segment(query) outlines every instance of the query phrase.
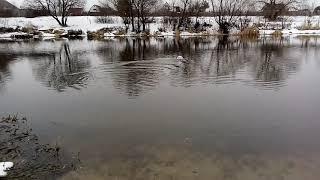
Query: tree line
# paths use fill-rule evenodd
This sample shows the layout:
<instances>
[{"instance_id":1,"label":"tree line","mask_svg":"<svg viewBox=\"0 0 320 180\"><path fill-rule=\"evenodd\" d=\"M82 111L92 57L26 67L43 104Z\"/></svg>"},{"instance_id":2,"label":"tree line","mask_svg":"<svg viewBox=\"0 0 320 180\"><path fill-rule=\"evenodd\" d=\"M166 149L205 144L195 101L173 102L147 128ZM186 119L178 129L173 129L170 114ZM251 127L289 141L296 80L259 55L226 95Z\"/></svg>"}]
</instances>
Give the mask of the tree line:
<instances>
[{"instance_id":1,"label":"tree line","mask_svg":"<svg viewBox=\"0 0 320 180\"><path fill-rule=\"evenodd\" d=\"M151 23L154 19L156 12L163 11L169 17L169 21L173 23L173 30L177 30L190 25L190 17L196 17L196 22L195 27L198 23L198 18L203 12L211 12L216 22L219 26L219 30L224 33L229 33L230 29L236 26L239 22L239 17L248 16L250 12L260 8L264 11L264 16L272 21L289 9L297 7L304 3L299 0L179 0L166 2L155 0L102 0L100 2L102 7L107 8L116 12L116 14L122 18L127 30L138 33L147 31L147 25ZM27 0L29 7L47 12L51 16L62 26L67 26L68 17L72 8L79 7L83 7L85 3L84 0Z\"/></svg>"},{"instance_id":2,"label":"tree line","mask_svg":"<svg viewBox=\"0 0 320 180\"><path fill-rule=\"evenodd\" d=\"M230 29L238 25L240 17L249 15L253 11L257 9L261 9L265 11L263 15L270 20L274 20L288 10L297 7L302 4L299 0L181 0L166 2L154 0L103 0L103 6L114 10L123 20L126 25L127 29L131 29L132 32L146 32L146 25L152 21L154 16L161 12L166 16L171 17L170 21L174 21L173 26L174 26L173 30L178 30L183 27L186 27L190 25L190 17L196 17L196 27L198 23L198 17L205 12L211 13L219 27L220 31L225 34L229 33Z\"/></svg>"}]
</instances>

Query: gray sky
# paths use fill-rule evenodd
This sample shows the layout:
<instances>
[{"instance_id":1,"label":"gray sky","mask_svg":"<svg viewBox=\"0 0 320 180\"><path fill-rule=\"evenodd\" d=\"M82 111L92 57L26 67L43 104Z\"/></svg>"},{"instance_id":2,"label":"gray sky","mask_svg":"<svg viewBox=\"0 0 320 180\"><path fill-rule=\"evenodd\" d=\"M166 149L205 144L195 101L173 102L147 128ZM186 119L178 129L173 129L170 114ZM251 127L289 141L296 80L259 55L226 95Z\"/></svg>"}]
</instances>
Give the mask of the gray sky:
<instances>
[{"instance_id":1,"label":"gray sky","mask_svg":"<svg viewBox=\"0 0 320 180\"><path fill-rule=\"evenodd\" d=\"M101 0L87 0L87 2L86 9L87 9L93 5L94 4L99 4L99 1ZM25 0L7 0L10 2L15 5L19 7L22 5ZM305 0L303 1L307 1L311 4L313 4L313 3L317 6L319 6L320 5L320 1L318 0ZM166 0L162 0L165 2ZM170 0L168 0L168 1L172 1Z\"/></svg>"}]
</instances>

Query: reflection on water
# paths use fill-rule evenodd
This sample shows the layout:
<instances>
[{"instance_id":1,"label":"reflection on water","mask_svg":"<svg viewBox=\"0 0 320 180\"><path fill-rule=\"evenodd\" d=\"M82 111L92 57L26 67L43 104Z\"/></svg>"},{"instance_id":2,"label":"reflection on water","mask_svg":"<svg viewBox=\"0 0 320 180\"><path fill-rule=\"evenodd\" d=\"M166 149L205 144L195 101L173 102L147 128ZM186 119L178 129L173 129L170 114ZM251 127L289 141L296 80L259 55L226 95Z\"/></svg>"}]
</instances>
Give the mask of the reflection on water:
<instances>
[{"instance_id":1,"label":"reflection on water","mask_svg":"<svg viewBox=\"0 0 320 180\"><path fill-rule=\"evenodd\" d=\"M86 68L90 66L90 64L87 60L79 59L76 54L72 54L70 47L68 43L63 43L60 48L58 52L46 57L42 58L35 64L33 68L37 79L47 86L55 89L58 91L62 91L69 87L77 89L80 89L86 85L86 82L90 76L88 72L86 72Z\"/></svg>"},{"instance_id":2,"label":"reflection on water","mask_svg":"<svg viewBox=\"0 0 320 180\"><path fill-rule=\"evenodd\" d=\"M9 63L13 61L15 58L15 56L10 54L4 54L0 53L0 93L2 92L5 87L6 82L9 80L10 76Z\"/></svg>"},{"instance_id":3,"label":"reflection on water","mask_svg":"<svg viewBox=\"0 0 320 180\"><path fill-rule=\"evenodd\" d=\"M211 38L107 39L100 41L46 41L11 43L0 43L0 113L22 112L30 117L34 129L44 142L53 143L58 139L69 152L78 152L85 168L80 172L72 172L65 175L65 179L230 179L315 179L319 178L320 161L319 157L320 143L313 138L320 136L319 108L320 104L318 76L320 78L319 43L316 37L288 37L280 39L265 38L253 40L215 38ZM178 60L176 56L183 56L185 61Z\"/></svg>"},{"instance_id":4,"label":"reflection on water","mask_svg":"<svg viewBox=\"0 0 320 180\"><path fill-rule=\"evenodd\" d=\"M78 41L72 42L38 42L6 45L1 51L31 59L31 61L36 79L45 85L62 92L68 88L82 89L92 78L92 73L103 76L107 73L111 74L115 86L129 96L136 96L145 91L153 89L159 82L162 76L168 76L173 86L182 86L187 87L202 84L223 84L244 82L244 83L268 89L277 89L285 85L288 77L297 72L303 54L294 50L300 46L298 45L293 46L289 40L276 40L264 39L256 41L247 41L236 39L212 38L200 38L172 39L114 39L103 42L86 42ZM2 59L2 76L5 76L5 67L10 58L7 54ZM189 62L182 65L175 59L179 54L186 58ZM309 39L301 42L302 47L315 42ZM92 68L92 57L97 64Z\"/></svg>"}]
</instances>

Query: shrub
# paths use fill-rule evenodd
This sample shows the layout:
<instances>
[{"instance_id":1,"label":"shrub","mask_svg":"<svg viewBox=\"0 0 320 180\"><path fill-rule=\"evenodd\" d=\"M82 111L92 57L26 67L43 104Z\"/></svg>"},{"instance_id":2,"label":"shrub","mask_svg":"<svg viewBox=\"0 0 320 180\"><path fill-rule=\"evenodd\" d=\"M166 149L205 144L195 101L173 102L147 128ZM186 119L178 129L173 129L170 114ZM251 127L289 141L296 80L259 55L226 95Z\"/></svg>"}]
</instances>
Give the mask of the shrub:
<instances>
[{"instance_id":1,"label":"shrub","mask_svg":"<svg viewBox=\"0 0 320 180\"><path fill-rule=\"evenodd\" d=\"M66 32L65 31L64 29L57 29L52 31L53 33L53 34L57 35L61 35ZM50 31L49 32L50 34Z\"/></svg>"},{"instance_id":2,"label":"shrub","mask_svg":"<svg viewBox=\"0 0 320 180\"><path fill-rule=\"evenodd\" d=\"M8 33L17 32L20 30L18 28L14 29L15 28L0 27L0 33Z\"/></svg>"},{"instance_id":3,"label":"shrub","mask_svg":"<svg viewBox=\"0 0 320 180\"><path fill-rule=\"evenodd\" d=\"M255 38L259 37L260 33L259 35L259 29L255 27L249 27L244 29L238 34L241 36L251 38Z\"/></svg>"},{"instance_id":4,"label":"shrub","mask_svg":"<svg viewBox=\"0 0 320 180\"><path fill-rule=\"evenodd\" d=\"M96 23L103 24L113 24L114 22L112 18L107 16L98 16L100 17L96 17Z\"/></svg>"},{"instance_id":5,"label":"shrub","mask_svg":"<svg viewBox=\"0 0 320 180\"><path fill-rule=\"evenodd\" d=\"M311 21L307 20L309 21L305 21L303 25L297 28L299 30L320 30L320 26L319 22L315 25L312 24Z\"/></svg>"},{"instance_id":6,"label":"shrub","mask_svg":"<svg viewBox=\"0 0 320 180\"><path fill-rule=\"evenodd\" d=\"M71 36L76 37L81 36L83 34L82 30L68 30L67 36L68 34L69 38L70 36L73 37Z\"/></svg>"},{"instance_id":7,"label":"shrub","mask_svg":"<svg viewBox=\"0 0 320 180\"><path fill-rule=\"evenodd\" d=\"M104 37L103 33L94 32L88 31L87 34L87 38L90 40L98 39L102 39Z\"/></svg>"},{"instance_id":8,"label":"shrub","mask_svg":"<svg viewBox=\"0 0 320 180\"><path fill-rule=\"evenodd\" d=\"M277 30L273 32L272 35L272 36L276 37L280 37L284 34L279 30Z\"/></svg>"}]
</instances>

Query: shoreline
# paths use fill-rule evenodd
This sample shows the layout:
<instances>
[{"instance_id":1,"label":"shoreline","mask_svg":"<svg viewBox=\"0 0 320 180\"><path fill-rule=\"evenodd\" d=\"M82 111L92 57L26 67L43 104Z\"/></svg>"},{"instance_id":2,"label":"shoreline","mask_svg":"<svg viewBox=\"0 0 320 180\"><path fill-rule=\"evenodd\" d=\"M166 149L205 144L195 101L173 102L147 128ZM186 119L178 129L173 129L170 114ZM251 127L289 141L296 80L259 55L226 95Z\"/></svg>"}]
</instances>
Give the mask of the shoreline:
<instances>
[{"instance_id":1,"label":"shoreline","mask_svg":"<svg viewBox=\"0 0 320 180\"><path fill-rule=\"evenodd\" d=\"M196 31L191 29L182 31L172 31L172 24L167 24L163 22L163 17L155 17L153 23L148 24L148 33L142 33L138 34L129 32L125 32L126 27L120 17L112 16L105 17L111 22L105 23L96 22L98 17L90 16L73 16L69 18L68 27L61 27L50 17L22 18L0 18L0 39L36 39L43 38L47 39L66 38L78 38L99 39L117 37L117 38L128 37L156 37L160 38L173 37L198 37L219 36L223 35L218 32L218 26L213 17L200 17L196 20L201 24L205 23L211 25L208 27L203 27ZM264 17L249 17L251 20L249 27L242 32L238 29L231 29L229 36L257 37L261 37L269 35L281 36L318 35L320 36L320 29L319 24L320 20L320 16L307 17L301 16L295 17L286 17L287 21L282 24L279 22L265 22ZM307 20L310 21L312 26L308 27L305 26ZM191 21L196 21L193 17Z\"/></svg>"},{"instance_id":2,"label":"shoreline","mask_svg":"<svg viewBox=\"0 0 320 180\"><path fill-rule=\"evenodd\" d=\"M214 33L213 34L203 33L182 34L178 35L175 34L155 35L128 34L120 35L113 34L103 35L104 36L91 37L86 33L79 35L75 35L61 34L63 35L51 34L45 33L37 35L21 32L16 32L12 33L0 33L0 40L28 40L37 39L41 40L46 39L84 39L86 38L92 40L99 40L113 38L183 38L200 37L198 38L213 37L225 36L236 37L249 37L251 36L242 35L238 33L229 34L229 35ZM294 33L287 30L283 30L280 35L273 35L278 30L261 30L258 36L253 37L256 38L260 38L266 36L284 37L291 36L320 36L320 30L308 30L296 32Z\"/></svg>"}]
</instances>

